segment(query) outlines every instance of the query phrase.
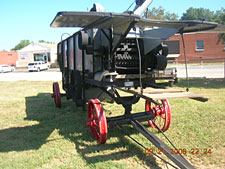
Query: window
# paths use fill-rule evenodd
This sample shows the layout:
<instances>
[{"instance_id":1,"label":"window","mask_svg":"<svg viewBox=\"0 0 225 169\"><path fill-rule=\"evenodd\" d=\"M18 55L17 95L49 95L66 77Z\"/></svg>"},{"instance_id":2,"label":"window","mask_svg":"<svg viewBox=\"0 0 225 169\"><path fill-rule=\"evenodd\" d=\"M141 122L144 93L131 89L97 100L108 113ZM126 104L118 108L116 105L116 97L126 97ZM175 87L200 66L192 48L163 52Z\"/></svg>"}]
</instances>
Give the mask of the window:
<instances>
[{"instance_id":1,"label":"window","mask_svg":"<svg viewBox=\"0 0 225 169\"><path fill-rule=\"evenodd\" d=\"M180 54L180 45L179 40L171 40L169 41L169 40L162 43L166 45L167 45L169 50L169 54Z\"/></svg>"},{"instance_id":2,"label":"window","mask_svg":"<svg viewBox=\"0 0 225 169\"><path fill-rule=\"evenodd\" d=\"M44 61L45 62L50 61L50 53L37 53L35 54L34 55L34 61Z\"/></svg>"},{"instance_id":3,"label":"window","mask_svg":"<svg viewBox=\"0 0 225 169\"><path fill-rule=\"evenodd\" d=\"M44 60L43 55L44 54L34 54L34 61L40 61Z\"/></svg>"},{"instance_id":4,"label":"window","mask_svg":"<svg viewBox=\"0 0 225 169\"><path fill-rule=\"evenodd\" d=\"M47 53L48 62L51 62L51 58L50 53Z\"/></svg>"},{"instance_id":5,"label":"window","mask_svg":"<svg viewBox=\"0 0 225 169\"><path fill-rule=\"evenodd\" d=\"M197 40L196 43L196 51L204 51L204 40Z\"/></svg>"}]
</instances>

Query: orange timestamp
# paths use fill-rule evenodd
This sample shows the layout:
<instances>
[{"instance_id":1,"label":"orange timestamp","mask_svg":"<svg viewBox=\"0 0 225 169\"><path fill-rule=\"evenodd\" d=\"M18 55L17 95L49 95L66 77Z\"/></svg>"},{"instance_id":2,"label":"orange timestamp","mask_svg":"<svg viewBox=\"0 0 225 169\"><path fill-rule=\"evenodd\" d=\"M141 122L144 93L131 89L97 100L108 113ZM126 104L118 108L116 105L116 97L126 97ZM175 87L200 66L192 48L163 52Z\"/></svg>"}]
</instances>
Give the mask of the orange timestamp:
<instances>
[{"instance_id":1,"label":"orange timestamp","mask_svg":"<svg viewBox=\"0 0 225 169\"><path fill-rule=\"evenodd\" d=\"M197 148L193 148L190 150L184 149L186 148L174 149L171 148L166 152L172 155L176 154L185 155L191 154L192 155L211 155L212 153L212 149L210 148L199 149ZM148 155L158 154L159 155L164 154L166 153L165 149L162 148L162 149L159 148L155 150L152 148L146 148L145 150L145 154Z\"/></svg>"}]
</instances>

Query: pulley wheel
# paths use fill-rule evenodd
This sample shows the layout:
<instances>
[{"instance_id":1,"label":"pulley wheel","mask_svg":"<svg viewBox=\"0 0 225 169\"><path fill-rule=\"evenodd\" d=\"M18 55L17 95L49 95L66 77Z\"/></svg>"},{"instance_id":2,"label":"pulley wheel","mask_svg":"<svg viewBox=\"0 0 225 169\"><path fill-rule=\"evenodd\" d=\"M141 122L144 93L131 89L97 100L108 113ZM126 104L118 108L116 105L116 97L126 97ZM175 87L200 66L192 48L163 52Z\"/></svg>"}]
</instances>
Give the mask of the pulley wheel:
<instances>
[{"instance_id":1,"label":"pulley wheel","mask_svg":"<svg viewBox=\"0 0 225 169\"><path fill-rule=\"evenodd\" d=\"M170 105L167 99L158 100L159 104L161 100L161 102L162 106L160 106L148 101L146 101L145 108L146 111L151 111L149 112L155 116L156 117L152 120L150 120L148 121L151 127L157 130L158 130L156 126L157 125L159 129L160 129L165 132L169 128L171 121L171 110Z\"/></svg>"},{"instance_id":2,"label":"pulley wheel","mask_svg":"<svg viewBox=\"0 0 225 169\"><path fill-rule=\"evenodd\" d=\"M91 99L88 103L88 107L87 112L88 120L87 118L86 124L89 128L91 133L92 138L96 139L98 144L104 144L106 141L108 133L107 122L105 114L102 106L100 101L97 99Z\"/></svg>"}]
</instances>

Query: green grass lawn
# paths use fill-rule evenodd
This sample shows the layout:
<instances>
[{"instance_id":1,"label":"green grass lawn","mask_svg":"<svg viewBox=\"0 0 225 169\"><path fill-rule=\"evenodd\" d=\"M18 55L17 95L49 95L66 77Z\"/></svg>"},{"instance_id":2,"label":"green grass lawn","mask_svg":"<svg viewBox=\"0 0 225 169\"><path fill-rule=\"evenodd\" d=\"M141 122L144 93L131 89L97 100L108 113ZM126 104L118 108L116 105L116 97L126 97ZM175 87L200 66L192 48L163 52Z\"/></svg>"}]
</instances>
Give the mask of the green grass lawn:
<instances>
[{"instance_id":1,"label":"green grass lawn","mask_svg":"<svg viewBox=\"0 0 225 169\"><path fill-rule=\"evenodd\" d=\"M38 82L20 81L18 82L0 82L0 168L86 168L165 168L165 164L158 159L149 155L145 155L144 150L115 128L109 128L109 136L105 145L97 145L96 141L91 138L89 131L85 124L87 114L81 108L77 108L71 100L62 99L62 109L55 108L51 97L52 89L52 82ZM192 79L190 82L191 87L191 92L199 93L209 98L209 102L203 103L189 99L169 100L172 110L172 124L166 134L178 148L185 149L188 151L185 157L197 168L223 168L225 163L224 153L225 151L225 79ZM149 148L154 147L143 136L135 131L132 126L124 126L123 129L133 137ZM107 116L118 115L123 113L122 106L103 103L103 104ZM133 112L144 111L144 100L140 100L133 108ZM180 80L176 87L185 89L186 81ZM144 125L165 141L161 134L156 133L152 128L148 127L147 121ZM202 155L204 149L212 149L212 154ZM191 155L192 149L200 149L200 154Z\"/></svg>"}]
</instances>

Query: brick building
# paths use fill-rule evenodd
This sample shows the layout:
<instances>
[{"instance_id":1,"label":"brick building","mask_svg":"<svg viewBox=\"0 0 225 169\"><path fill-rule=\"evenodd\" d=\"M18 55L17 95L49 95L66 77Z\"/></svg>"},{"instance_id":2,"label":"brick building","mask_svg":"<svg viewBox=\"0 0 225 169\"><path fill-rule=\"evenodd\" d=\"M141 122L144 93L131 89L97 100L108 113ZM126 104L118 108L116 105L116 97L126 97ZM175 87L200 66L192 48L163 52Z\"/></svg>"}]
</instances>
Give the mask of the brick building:
<instances>
[{"instance_id":1,"label":"brick building","mask_svg":"<svg viewBox=\"0 0 225 169\"><path fill-rule=\"evenodd\" d=\"M12 52L4 51L0 51L0 65L4 64L12 66L10 65L16 65L18 58L18 53L13 51Z\"/></svg>"},{"instance_id":2,"label":"brick building","mask_svg":"<svg viewBox=\"0 0 225 169\"><path fill-rule=\"evenodd\" d=\"M225 58L225 45L221 42L218 44L217 42L219 33L201 32L203 33L192 33L184 34L184 38L186 50L187 59L191 62L198 62L200 61L196 61L201 59L205 62L220 62L223 60L211 60L210 59ZM167 44L169 49L169 53L168 58L175 61L182 62L183 59L184 61L184 50L182 42L181 35L176 34L170 38L164 43ZM203 60L205 59L209 59L209 60Z\"/></svg>"}]
</instances>

